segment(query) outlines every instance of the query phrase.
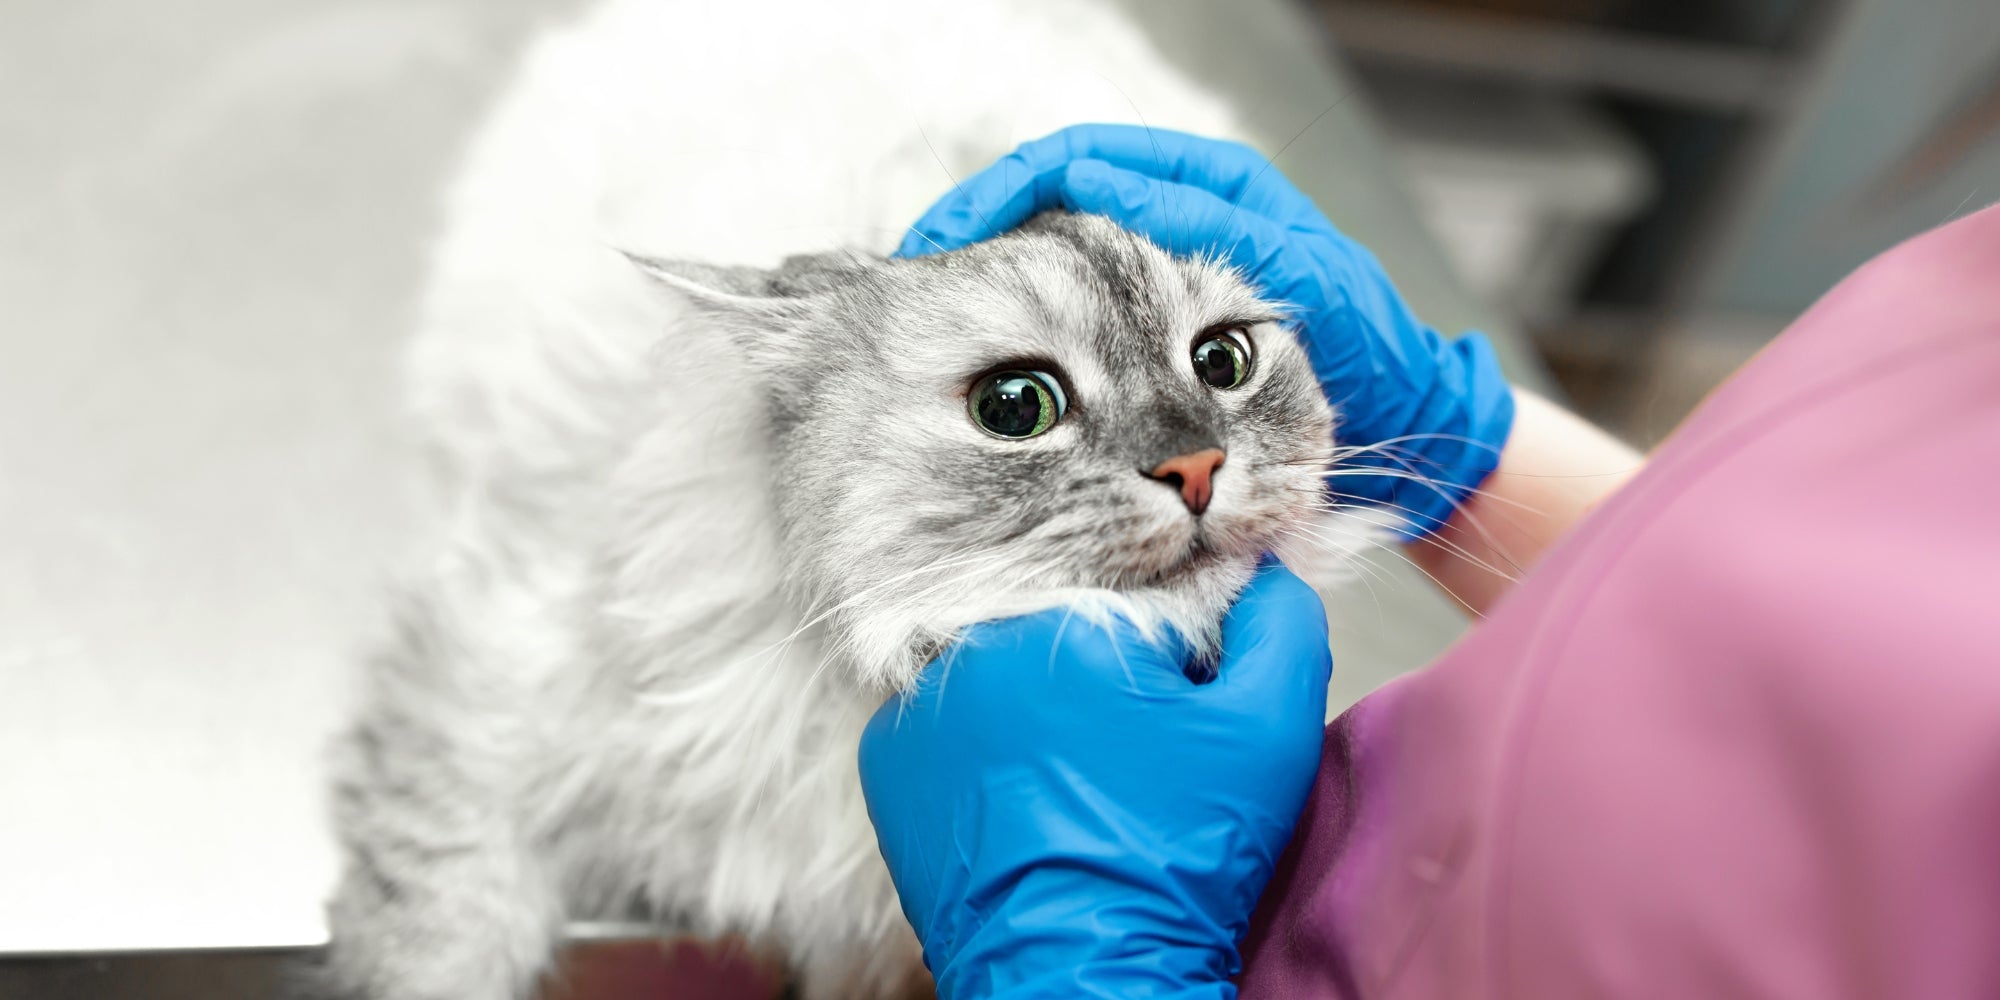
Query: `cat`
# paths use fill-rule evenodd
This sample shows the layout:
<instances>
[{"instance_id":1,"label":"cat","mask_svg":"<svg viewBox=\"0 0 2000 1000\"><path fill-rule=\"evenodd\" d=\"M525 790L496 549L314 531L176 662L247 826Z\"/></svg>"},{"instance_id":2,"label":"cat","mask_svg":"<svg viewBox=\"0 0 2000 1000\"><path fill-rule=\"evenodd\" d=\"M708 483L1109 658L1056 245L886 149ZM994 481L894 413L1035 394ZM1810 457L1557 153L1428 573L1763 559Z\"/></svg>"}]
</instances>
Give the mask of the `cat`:
<instances>
[{"instance_id":1,"label":"cat","mask_svg":"<svg viewBox=\"0 0 2000 1000\"><path fill-rule=\"evenodd\" d=\"M338 748L334 809L346 866L330 907L329 990L383 1000L506 1000L530 993L569 918L637 918L672 933L740 937L786 961L807 1000L923 995L928 981L873 838L859 790L854 751L864 722L971 622L1056 606L1178 631L1211 648L1220 616L1266 550L1322 570L1377 534L1365 520L1328 511L1320 478L1333 452L1335 419L1276 305L1214 260L1174 258L1101 217L1045 213L1010 235L947 253L893 260L885 252L954 173L986 162L1052 118L1117 118L1058 68L1074 63L1178 127L1228 134L1222 107L1167 67L1114 11L1078 2L611 3L539 44L474 145L452 195L411 366L416 409L433 440L448 517L436 551L399 596L395 634L370 664L367 694ZM935 86L910 86L916 64L947 68ZM894 103L918 89L930 111Z\"/></svg>"}]
</instances>

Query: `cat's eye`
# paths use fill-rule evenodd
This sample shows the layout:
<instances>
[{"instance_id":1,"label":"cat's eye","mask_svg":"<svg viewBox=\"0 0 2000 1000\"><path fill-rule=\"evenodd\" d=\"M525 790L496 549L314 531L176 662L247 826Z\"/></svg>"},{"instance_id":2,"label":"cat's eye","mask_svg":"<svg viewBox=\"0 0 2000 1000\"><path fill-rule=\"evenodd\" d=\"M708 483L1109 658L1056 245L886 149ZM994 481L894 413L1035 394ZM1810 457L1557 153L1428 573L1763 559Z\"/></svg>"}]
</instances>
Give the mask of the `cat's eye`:
<instances>
[{"instance_id":1,"label":"cat's eye","mask_svg":"<svg viewBox=\"0 0 2000 1000\"><path fill-rule=\"evenodd\" d=\"M1196 343L1191 354L1196 373L1207 385L1219 389L1231 389L1241 385L1248 379L1252 365L1252 354L1247 336L1241 329L1229 329L1203 338Z\"/></svg>"},{"instance_id":2,"label":"cat's eye","mask_svg":"<svg viewBox=\"0 0 2000 1000\"><path fill-rule=\"evenodd\" d=\"M1057 379L1045 372L1010 370L985 376L974 385L968 401L970 413L975 424L988 433L1005 438L1028 438L1044 433L1061 419L1067 409L1067 400Z\"/></svg>"}]
</instances>

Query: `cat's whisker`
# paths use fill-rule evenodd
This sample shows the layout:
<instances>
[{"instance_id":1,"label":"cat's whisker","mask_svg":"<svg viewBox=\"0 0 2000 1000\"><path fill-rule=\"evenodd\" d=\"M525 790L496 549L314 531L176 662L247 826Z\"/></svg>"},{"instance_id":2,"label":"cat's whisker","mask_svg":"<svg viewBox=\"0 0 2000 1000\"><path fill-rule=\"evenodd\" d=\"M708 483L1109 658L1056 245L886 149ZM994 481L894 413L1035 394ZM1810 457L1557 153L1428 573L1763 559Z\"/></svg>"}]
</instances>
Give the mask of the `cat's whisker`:
<instances>
[{"instance_id":1,"label":"cat's whisker","mask_svg":"<svg viewBox=\"0 0 2000 1000\"><path fill-rule=\"evenodd\" d=\"M1460 599L1458 594L1415 561L1395 547L1378 547L1378 551L1384 552L1406 563L1426 578L1440 591L1452 597L1454 601L1470 610L1470 606ZM1344 559L1359 558L1360 554L1355 551L1344 551L1338 554ZM1481 612L1471 611L1476 617L1485 617Z\"/></svg>"},{"instance_id":2,"label":"cat's whisker","mask_svg":"<svg viewBox=\"0 0 2000 1000\"><path fill-rule=\"evenodd\" d=\"M999 553L977 553L957 561L926 567L944 569L966 567L963 571L904 597L906 603L915 604L940 591L966 583L990 573L993 569L1006 567L1006 561ZM852 655L855 651L845 647L852 641L844 639L836 639L829 652ZM812 673L815 678L837 657L830 655L821 660ZM879 589L897 581L891 579L875 586L870 591ZM996 599L996 595L990 589L983 595L990 599Z\"/></svg>"},{"instance_id":3,"label":"cat's whisker","mask_svg":"<svg viewBox=\"0 0 2000 1000\"><path fill-rule=\"evenodd\" d=\"M1510 582L1519 582L1515 575L1496 567L1447 539L1425 535L1413 539L1435 547L1455 558L1459 558ZM1326 504L1326 510L1369 510L1375 506L1373 501L1365 504ZM1388 550L1402 556L1402 552L1388 546L1377 546ZM1520 566L1514 566L1514 570L1520 570Z\"/></svg>"},{"instance_id":4,"label":"cat's whisker","mask_svg":"<svg viewBox=\"0 0 2000 1000\"><path fill-rule=\"evenodd\" d=\"M1505 571L1476 556L1462 546L1434 534L1423 534L1415 537L1412 541L1428 544L1511 582L1519 582L1514 573L1525 571L1508 560L1513 572ZM1400 505L1371 502L1361 503L1333 503L1324 505L1324 510L1365 512L1372 509L1394 508L1408 510ZM1352 497L1347 494L1333 494L1344 497ZM1495 544L1488 538L1489 545Z\"/></svg>"},{"instance_id":5,"label":"cat's whisker","mask_svg":"<svg viewBox=\"0 0 2000 1000\"><path fill-rule=\"evenodd\" d=\"M1412 472L1398 470L1358 467L1354 468L1335 468L1321 474L1322 478L1330 479L1344 477L1375 477L1401 479L1418 483L1447 498L1450 502L1454 511L1461 509L1464 501L1451 497L1451 489L1431 477ZM1476 488L1458 487L1470 495L1477 495L1534 514L1543 514L1540 510Z\"/></svg>"},{"instance_id":6,"label":"cat's whisker","mask_svg":"<svg viewBox=\"0 0 2000 1000\"><path fill-rule=\"evenodd\" d=\"M921 238L928 243L934 248L940 252L945 252L946 248L914 225L907 227L908 232L913 233Z\"/></svg>"},{"instance_id":7,"label":"cat's whisker","mask_svg":"<svg viewBox=\"0 0 2000 1000\"><path fill-rule=\"evenodd\" d=\"M1376 612L1378 628L1387 629L1387 616L1375 581L1381 581L1398 590L1402 589L1385 569L1377 565L1360 551L1340 547L1335 553L1341 566L1364 571L1368 575L1354 577L1366 587Z\"/></svg>"},{"instance_id":8,"label":"cat's whisker","mask_svg":"<svg viewBox=\"0 0 2000 1000\"><path fill-rule=\"evenodd\" d=\"M1472 513L1459 503L1454 503L1454 513L1465 521L1497 558L1507 564L1508 570L1503 570L1476 556L1464 547L1443 537L1438 532L1429 532L1415 536L1415 540L1432 545L1509 581L1518 581L1516 574L1525 572L1525 568L1516 563L1482 519ZM1359 506L1373 506L1401 511L1414 516L1415 512L1402 505L1329 489L1325 492L1332 496L1360 502Z\"/></svg>"},{"instance_id":9,"label":"cat's whisker","mask_svg":"<svg viewBox=\"0 0 2000 1000\"><path fill-rule=\"evenodd\" d=\"M1366 447L1376 447L1384 445L1395 445L1407 442L1423 440L1441 440L1450 441L1495 454L1500 452L1500 448L1488 442L1461 435L1438 432L1422 432L1401 435L1381 440Z\"/></svg>"},{"instance_id":10,"label":"cat's whisker","mask_svg":"<svg viewBox=\"0 0 2000 1000\"><path fill-rule=\"evenodd\" d=\"M1315 488L1300 491L1331 496L1357 501L1355 504L1346 505L1347 508L1358 512L1368 511L1389 512L1405 515L1415 516L1419 513L1412 508L1402 504L1335 490L1325 484ZM1462 508L1462 504L1454 502L1453 507L1455 512ZM1295 490L1300 488L1290 487Z\"/></svg>"},{"instance_id":11,"label":"cat's whisker","mask_svg":"<svg viewBox=\"0 0 2000 1000\"><path fill-rule=\"evenodd\" d=\"M759 659L774 660L790 648L791 644L816 626L844 610L873 598L880 591L921 575L984 563L998 563L998 557L989 553L975 553L966 556L928 564L874 583L810 617L787 635L737 661L733 665L749 663ZM956 581L957 577L944 581L945 586Z\"/></svg>"},{"instance_id":12,"label":"cat's whisker","mask_svg":"<svg viewBox=\"0 0 2000 1000\"><path fill-rule=\"evenodd\" d=\"M1470 511L1463 501L1453 501L1451 505L1454 515L1461 517L1486 545L1505 558L1505 548L1481 518ZM1504 505L1522 513L1538 517L1547 516L1541 509L1528 504L1508 501ZM1366 497L1333 489L1330 484L1326 489L1330 495L1367 503L1383 503ZM1519 527L1507 511L1493 512L1488 513L1501 518L1505 523ZM1494 500L1506 500L1475 489L1474 494ZM1391 503L1387 505L1412 514L1416 513L1403 505ZM1508 557L1508 564L1517 570L1522 569ZM1430 533L1423 537L1435 537L1436 533Z\"/></svg>"},{"instance_id":13,"label":"cat's whisker","mask_svg":"<svg viewBox=\"0 0 2000 1000\"><path fill-rule=\"evenodd\" d=\"M1515 581L1524 569L1505 554L1505 550L1481 519L1467 511L1462 502L1454 501L1452 505L1455 514L1463 517L1492 551L1510 567L1511 571L1501 569L1474 555L1467 549L1432 532L1417 536L1414 540L1429 544L1506 580ZM1326 494L1360 502L1346 505L1330 505L1328 509L1344 509L1361 512L1372 509L1398 512L1414 516L1417 512L1404 505L1337 491L1328 486L1323 489ZM1372 474L1411 479L1436 487L1434 482L1418 474L1393 470L1369 470L1353 474ZM1350 471L1335 469L1322 472L1322 478L1329 478L1335 474ZM1525 504L1512 505L1533 513L1541 513Z\"/></svg>"},{"instance_id":14,"label":"cat's whisker","mask_svg":"<svg viewBox=\"0 0 2000 1000\"><path fill-rule=\"evenodd\" d=\"M1122 644L1113 642L1111 646L1113 652L1119 662L1122 671L1128 682L1136 689L1138 685L1138 681L1125 657Z\"/></svg>"},{"instance_id":15,"label":"cat's whisker","mask_svg":"<svg viewBox=\"0 0 2000 1000\"><path fill-rule=\"evenodd\" d=\"M1448 492L1445 486L1434 478L1407 468L1397 469L1363 466L1342 467L1337 464L1321 475L1328 478L1336 475L1359 476L1370 475L1406 479L1422 483L1441 493ZM1453 487L1462 490L1469 495L1477 495L1493 501L1515 507L1529 513L1544 514L1541 510L1483 489L1467 486Z\"/></svg>"},{"instance_id":16,"label":"cat's whisker","mask_svg":"<svg viewBox=\"0 0 2000 1000\"><path fill-rule=\"evenodd\" d=\"M940 168L951 182L961 201L969 207L979 216L989 235L997 235L991 221L973 200L966 196L963 186L937 151L921 121L917 119L915 123L923 142Z\"/></svg>"},{"instance_id":17,"label":"cat's whisker","mask_svg":"<svg viewBox=\"0 0 2000 1000\"><path fill-rule=\"evenodd\" d=\"M1275 161L1280 157L1330 113L1342 105L1359 90L1358 85L1350 88L1320 112L1274 153L1265 159L1265 163L1241 190L1244 194L1249 192L1263 176L1275 167ZM1239 196L1228 215L1224 218L1220 231L1226 231L1243 199Z\"/></svg>"},{"instance_id":18,"label":"cat's whisker","mask_svg":"<svg viewBox=\"0 0 2000 1000\"><path fill-rule=\"evenodd\" d=\"M1383 550L1410 566L1427 579L1440 591L1449 596L1472 617L1485 618L1485 613L1474 608L1456 592L1404 552L1392 548Z\"/></svg>"},{"instance_id":19,"label":"cat's whisker","mask_svg":"<svg viewBox=\"0 0 2000 1000\"><path fill-rule=\"evenodd\" d=\"M1498 452L1492 445L1462 436L1438 433L1413 433L1370 443L1337 445L1329 449L1329 455L1336 461L1342 458L1371 453L1383 454L1407 465L1438 465L1437 461L1401 446L1406 443L1419 440L1433 439L1448 440L1491 452ZM1302 459L1292 464L1301 464L1308 460Z\"/></svg>"},{"instance_id":20,"label":"cat's whisker","mask_svg":"<svg viewBox=\"0 0 2000 1000\"><path fill-rule=\"evenodd\" d=\"M809 618L792 634L795 636L853 605L871 598L879 590L921 575L997 559L993 553L973 553L956 559L927 563L916 568L876 582L866 587Z\"/></svg>"},{"instance_id":21,"label":"cat's whisker","mask_svg":"<svg viewBox=\"0 0 2000 1000\"><path fill-rule=\"evenodd\" d=\"M1358 578L1366 586L1377 611L1378 619L1386 628L1386 620L1379 596L1373 585L1373 581L1392 582L1381 571L1346 540L1329 538L1311 525L1303 524L1293 526L1280 533L1282 537L1304 538L1317 542L1343 563L1353 565L1348 560L1359 560L1361 568L1370 575Z\"/></svg>"},{"instance_id":22,"label":"cat's whisker","mask_svg":"<svg viewBox=\"0 0 2000 1000\"><path fill-rule=\"evenodd\" d=\"M1165 154L1152 127L1131 97L1114 79L1100 72L1095 72L1097 76L1113 87L1126 102L1146 133L1155 158L1157 176L1163 178L1169 176ZM1190 225L1189 221L1178 203L1178 196L1174 185L1163 185L1162 190L1169 200L1168 218L1177 218L1184 225ZM1180 246L1184 241L1175 233L1172 242Z\"/></svg>"},{"instance_id":23,"label":"cat's whisker","mask_svg":"<svg viewBox=\"0 0 2000 1000\"><path fill-rule=\"evenodd\" d=\"M1055 670L1055 661L1068 627L1074 615L1075 609L1073 605L1065 605L1063 619L1058 628L1056 638L1051 645L1047 666L1047 671L1052 675Z\"/></svg>"}]
</instances>

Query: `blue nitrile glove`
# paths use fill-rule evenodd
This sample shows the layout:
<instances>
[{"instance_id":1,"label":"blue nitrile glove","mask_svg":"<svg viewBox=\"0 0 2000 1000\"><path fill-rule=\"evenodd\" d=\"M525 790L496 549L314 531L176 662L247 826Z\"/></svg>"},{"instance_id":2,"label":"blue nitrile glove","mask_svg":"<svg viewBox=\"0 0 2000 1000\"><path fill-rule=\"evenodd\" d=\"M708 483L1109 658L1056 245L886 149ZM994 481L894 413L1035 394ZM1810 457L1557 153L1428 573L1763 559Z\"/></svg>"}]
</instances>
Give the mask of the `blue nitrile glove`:
<instances>
[{"instance_id":1,"label":"blue nitrile glove","mask_svg":"<svg viewBox=\"0 0 2000 1000\"><path fill-rule=\"evenodd\" d=\"M932 207L904 240L899 255L914 256L962 246L1013 228L1040 211L1056 208L1106 215L1175 254L1213 253L1240 267L1265 296L1291 305L1294 322L1328 399L1337 408L1340 451L1329 482L1336 494L1388 507L1409 519L1412 536L1435 531L1455 506L1494 469L1512 422L1513 398L1488 340L1474 332L1450 341L1416 319L1371 253L1344 235L1262 155L1238 144L1136 126L1079 125L1028 144L966 181Z\"/></svg>"},{"instance_id":2,"label":"blue nitrile glove","mask_svg":"<svg viewBox=\"0 0 2000 1000\"><path fill-rule=\"evenodd\" d=\"M1276 562L1267 560L1224 621L1220 668L1211 682L1197 685L1183 674L1184 645L1151 646L1124 626L1109 632L1061 610L975 626L958 646L928 667L915 692L878 710L860 742L860 776L881 849L944 1000L1110 997L1230 998L1249 918L1305 804L1319 761L1330 662L1323 606L1314 591Z\"/></svg>"}]
</instances>

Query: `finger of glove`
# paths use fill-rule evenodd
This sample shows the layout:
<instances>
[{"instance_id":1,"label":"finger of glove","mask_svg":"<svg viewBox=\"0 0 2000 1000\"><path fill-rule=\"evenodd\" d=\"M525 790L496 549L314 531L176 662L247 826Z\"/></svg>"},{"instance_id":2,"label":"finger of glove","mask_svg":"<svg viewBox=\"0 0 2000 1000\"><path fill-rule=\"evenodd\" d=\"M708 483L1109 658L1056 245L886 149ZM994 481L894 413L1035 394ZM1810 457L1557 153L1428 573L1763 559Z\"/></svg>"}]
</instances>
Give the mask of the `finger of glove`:
<instances>
[{"instance_id":1,"label":"finger of glove","mask_svg":"<svg viewBox=\"0 0 2000 1000\"><path fill-rule=\"evenodd\" d=\"M1275 167L1271 160L1247 145L1169 130L1130 125L1075 125L1022 148L1041 170L1084 159L1101 161L1157 180L1194 187L1247 210L1276 218L1316 209Z\"/></svg>"},{"instance_id":2,"label":"finger of glove","mask_svg":"<svg viewBox=\"0 0 2000 1000\"><path fill-rule=\"evenodd\" d=\"M1310 310L1321 305L1315 285L1281 266L1289 237L1284 229L1266 218L1198 188L1162 181L1097 160L1082 160L1068 165L1060 187L1063 204L1073 211L1105 215L1177 256L1211 255L1243 270L1264 294Z\"/></svg>"},{"instance_id":3,"label":"finger of glove","mask_svg":"<svg viewBox=\"0 0 2000 1000\"><path fill-rule=\"evenodd\" d=\"M1274 558L1264 560L1222 623L1222 670L1213 693L1270 712L1274 705L1297 706L1317 723L1322 717L1332 667L1324 605L1316 591Z\"/></svg>"},{"instance_id":4,"label":"finger of glove","mask_svg":"<svg viewBox=\"0 0 2000 1000\"><path fill-rule=\"evenodd\" d=\"M937 202L910 228L895 256L918 257L956 249L1010 231L1039 212L1060 207L1061 165L1036 169L1019 150L959 184Z\"/></svg>"},{"instance_id":5,"label":"finger of glove","mask_svg":"<svg viewBox=\"0 0 2000 1000\"><path fill-rule=\"evenodd\" d=\"M1052 705L1035 709L1049 725L1089 724L1094 714L1102 712L1107 702L1135 698L1145 702L1190 686L1182 671L1193 655L1192 644L1170 627L1145 632L1115 614L1108 619L1079 609L1057 608L1020 617L980 623L965 630L958 641L925 669L909 707L913 711L942 712L944 725L970 723L961 713L988 714L998 705Z\"/></svg>"},{"instance_id":6,"label":"finger of glove","mask_svg":"<svg viewBox=\"0 0 2000 1000\"><path fill-rule=\"evenodd\" d=\"M953 249L1011 230L1038 212L1058 206L1053 186L1071 162L1094 159L1155 179L1197 188L1248 210L1276 218L1317 211L1265 157L1246 146L1165 130L1123 125L1079 125L1022 145L1005 158L958 184L920 219L899 247L898 256L916 256Z\"/></svg>"}]
</instances>

